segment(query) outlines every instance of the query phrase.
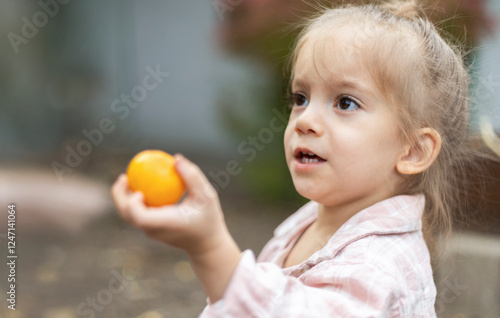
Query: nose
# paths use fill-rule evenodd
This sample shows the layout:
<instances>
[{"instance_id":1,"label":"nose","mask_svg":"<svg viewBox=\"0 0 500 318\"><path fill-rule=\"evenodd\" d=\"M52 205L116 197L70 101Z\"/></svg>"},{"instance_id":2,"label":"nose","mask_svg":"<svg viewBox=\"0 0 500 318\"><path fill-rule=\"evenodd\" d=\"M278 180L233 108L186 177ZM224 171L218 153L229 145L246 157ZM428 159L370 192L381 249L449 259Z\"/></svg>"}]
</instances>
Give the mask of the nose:
<instances>
[{"instance_id":1,"label":"nose","mask_svg":"<svg viewBox=\"0 0 500 318\"><path fill-rule=\"evenodd\" d=\"M298 117L295 124L295 132L302 134L315 134L319 136L323 134L323 129L322 116L318 112L318 111L309 105Z\"/></svg>"}]
</instances>

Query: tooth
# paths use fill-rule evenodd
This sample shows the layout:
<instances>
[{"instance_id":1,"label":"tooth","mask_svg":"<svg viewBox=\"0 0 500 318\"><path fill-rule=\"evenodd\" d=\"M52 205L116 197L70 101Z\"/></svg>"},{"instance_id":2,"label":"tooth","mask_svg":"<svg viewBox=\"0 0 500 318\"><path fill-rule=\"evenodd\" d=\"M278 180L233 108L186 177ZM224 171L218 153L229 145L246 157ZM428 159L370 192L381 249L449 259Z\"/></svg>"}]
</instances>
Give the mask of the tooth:
<instances>
[{"instance_id":1,"label":"tooth","mask_svg":"<svg viewBox=\"0 0 500 318\"><path fill-rule=\"evenodd\" d=\"M300 162L304 164L317 163L321 161L317 158L310 158L302 157L301 159L300 157Z\"/></svg>"}]
</instances>

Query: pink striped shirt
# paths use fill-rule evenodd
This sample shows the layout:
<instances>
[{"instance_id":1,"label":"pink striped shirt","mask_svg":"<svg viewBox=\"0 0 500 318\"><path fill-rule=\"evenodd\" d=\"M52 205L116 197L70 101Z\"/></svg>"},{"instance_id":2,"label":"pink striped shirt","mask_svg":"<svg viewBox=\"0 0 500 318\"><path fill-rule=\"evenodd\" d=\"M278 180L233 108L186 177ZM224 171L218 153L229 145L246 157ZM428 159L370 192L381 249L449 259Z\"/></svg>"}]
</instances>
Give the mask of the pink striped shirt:
<instances>
[{"instance_id":1,"label":"pink striped shirt","mask_svg":"<svg viewBox=\"0 0 500 318\"><path fill-rule=\"evenodd\" d=\"M281 317L285 318L308 317L436 317L434 306L436 291L433 279L429 253L421 229L421 219L425 202L424 195L407 196L401 195L379 202L357 213L341 226L324 247L300 264L287 268L282 268L284 260L299 237L317 217L318 204L311 200L277 227L272 238L264 248L256 261L253 252L248 249L242 253L242 258L234 273L222 299L206 307L199 317Z\"/></svg>"}]
</instances>

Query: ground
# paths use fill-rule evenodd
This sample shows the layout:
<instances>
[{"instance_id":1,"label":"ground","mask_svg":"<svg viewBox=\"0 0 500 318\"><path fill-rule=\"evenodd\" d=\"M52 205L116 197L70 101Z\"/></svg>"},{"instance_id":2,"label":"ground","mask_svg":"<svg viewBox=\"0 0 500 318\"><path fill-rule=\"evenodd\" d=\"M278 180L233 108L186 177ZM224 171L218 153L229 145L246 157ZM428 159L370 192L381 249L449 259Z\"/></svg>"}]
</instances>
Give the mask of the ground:
<instances>
[{"instance_id":1,"label":"ground","mask_svg":"<svg viewBox=\"0 0 500 318\"><path fill-rule=\"evenodd\" d=\"M79 317L138 318L197 317L206 304L206 297L190 266L184 253L152 240L120 219L112 207L101 213L79 231L63 231L53 227L47 220L37 219L40 215L37 201L27 194L27 187L17 187L23 199L17 202L20 222L17 226L16 311L8 310L4 295L1 299L0 317L11 318L75 318ZM232 184L219 193L229 230L242 250L251 249L257 254L271 237L274 228L299 207L300 203L276 204L265 202L249 191ZM459 265L465 269L451 277L438 293L438 302L444 310L439 317L496 317L487 314L485 308L497 308L499 292L497 280L491 277L499 270L493 257L498 249L494 242L476 262L467 268L461 260ZM111 183L123 169L131 156L129 153L112 165L94 165L89 176L93 178L100 176L105 185L105 196L109 195L108 190ZM499 234L498 222L490 222L475 229ZM54 207L54 215L60 219L65 215L72 219L69 208ZM0 227L1 255L6 251L5 228ZM1 290L6 284L7 266L0 267ZM62 191L51 191L47 184L46 191L55 197L61 196ZM449 283L466 286L464 290L450 288ZM481 273L486 264L489 264L482 281L477 273ZM67 189L72 184L68 179L61 185ZM33 208L31 214L27 213L28 202ZM7 181L7 186L12 190L14 186ZM40 195L43 189L33 191ZM481 311L484 315L470 314ZM475 251L476 247L472 246L470 251ZM451 271L445 268L444 274Z\"/></svg>"},{"instance_id":2,"label":"ground","mask_svg":"<svg viewBox=\"0 0 500 318\"><path fill-rule=\"evenodd\" d=\"M4 305L0 312L0 316L8 318L17 317L44 318L105 317L136 317L147 318L170 317L196 317L203 309L206 303L206 297L200 284L193 273L185 255L181 251L151 240L140 231L123 222L114 211L110 210L90 223L78 234L69 235L59 231L25 232L20 228L17 233L18 255L17 280L17 298L16 311L7 310ZM228 226L241 249L249 248L258 253L272 235L272 231L287 215L297 208L292 206L279 208L261 204L247 193L239 194L233 192L227 195L221 194L221 200Z\"/></svg>"}]
</instances>

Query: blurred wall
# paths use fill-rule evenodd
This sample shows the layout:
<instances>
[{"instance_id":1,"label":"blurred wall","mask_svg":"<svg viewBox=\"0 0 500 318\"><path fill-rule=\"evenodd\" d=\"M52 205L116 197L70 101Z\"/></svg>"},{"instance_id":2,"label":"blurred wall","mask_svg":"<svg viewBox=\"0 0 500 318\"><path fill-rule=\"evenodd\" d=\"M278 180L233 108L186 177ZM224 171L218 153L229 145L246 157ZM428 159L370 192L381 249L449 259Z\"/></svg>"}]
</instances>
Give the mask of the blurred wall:
<instances>
[{"instance_id":1,"label":"blurred wall","mask_svg":"<svg viewBox=\"0 0 500 318\"><path fill-rule=\"evenodd\" d=\"M500 21L497 21L494 32L490 36L485 38L478 51L478 72L476 80L477 94L476 101L479 114L489 117L493 122L497 132L500 133ZM500 17L500 1L488 1L487 5L489 6L491 14L496 17Z\"/></svg>"},{"instance_id":2,"label":"blurred wall","mask_svg":"<svg viewBox=\"0 0 500 318\"><path fill-rule=\"evenodd\" d=\"M93 0L83 1L57 0L58 7L43 8L38 1L5 1L0 4L0 29L3 34L0 66L0 137L1 159L7 160L45 153L64 156L66 145L76 145L78 141L87 138L82 132L98 128L101 120L108 117L116 128L113 132L106 134L98 150L127 149L162 148L172 152L187 151L209 157L222 158L235 154L238 142L224 127L217 104L222 100L241 109L243 114L251 112L248 108L252 106L251 96L241 88L261 82L266 73L251 60L228 58L217 51L213 33L214 26L220 19L211 2L150 0L144 1L118 0ZM151 70L161 71L161 81L152 90L133 90L138 86L143 86L144 78L149 75L152 86ZM39 20L36 35L29 39L22 31L31 31L25 25L40 17L40 12L53 13L46 22ZM134 94L140 98L140 102L125 102L123 96ZM221 95L221 90L231 87L231 94ZM28 41L19 43L19 37Z\"/></svg>"}]
</instances>

